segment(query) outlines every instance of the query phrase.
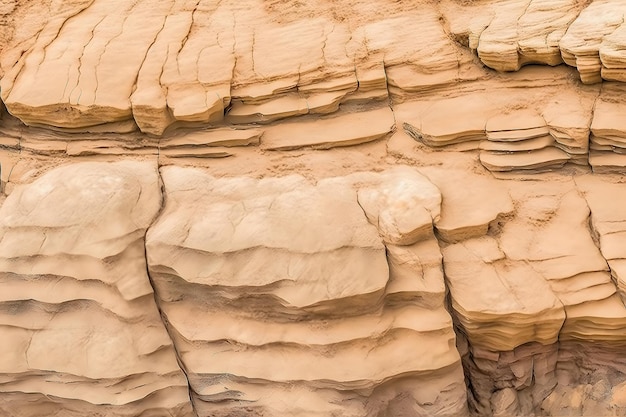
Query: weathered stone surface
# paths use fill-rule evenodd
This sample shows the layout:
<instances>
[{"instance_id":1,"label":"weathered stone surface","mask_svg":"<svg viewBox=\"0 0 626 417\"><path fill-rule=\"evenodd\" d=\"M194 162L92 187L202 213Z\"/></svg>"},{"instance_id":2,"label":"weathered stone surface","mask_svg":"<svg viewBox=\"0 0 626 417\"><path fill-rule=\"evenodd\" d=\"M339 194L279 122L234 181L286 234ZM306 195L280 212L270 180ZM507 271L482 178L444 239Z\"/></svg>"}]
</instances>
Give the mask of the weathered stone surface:
<instances>
[{"instance_id":1,"label":"weathered stone surface","mask_svg":"<svg viewBox=\"0 0 626 417\"><path fill-rule=\"evenodd\" d=\"M442 415L625 415L626 257L624 253L626 138L624 122L625 2L604 0L350 1L117 0L0 0L0 321L0 414L13 416L154 415L216 416L263 415L431 416Z\"/></svg>"},{"instance_id":2,"label":"weathered stone surface","mask_svg":"<svg viewBox=\"0 0 626 417\"><path fill-rule=\"evenodd\" d=\"M534 183L512 182L507 185L515 207L515 216L503 219L501 228L481 237L461 241L443 249L445 271L451 293L452 305L469 346L464 362L473 384L476 407L486 413L503 413L510 407L516 408L513 414L526 414L537 408L557 384L557 367L573 381L580 383L590 374L581 371L574 375L560 364L578 360L580 352L558 347L558 343L583 343L591 339L601 343L589 358L605 355L623 344L623 328L626 310L617 297L615 279L611 280L606 254L598 249L588 228L590 210L578 187L578 182L587 179L583 177L575 182L566 180ZM509 398L504 405L502 396L510 397L512 392L490 394L509 387L516 390L514 399ZM532 369L544 363L542 370Z\"/></svg>"},{"instance_id":3,"label":"weathered stone surface","mask_svg":"<svg viewBox=\"0 0 626 417\"><path fill-rule=\"evenodd\" d=\"M622 302L626 302L626 245L626 220L622 206L626 198L626 189L623 182L616 182L604 181L592 176L587 176L576 179L578 184L583 191L590 208L592 209L590 223L594 236L598 240L601 253L607 261L611 271L612 278L617 286Z\"/></svg>"},{"instance_id":4,"label":"weathered stone surface","mask_svg":"<svg viewBox=\"0 0 626 417\"><path fill-rule=\"evenodd\" d=\"M72 415L96 414L110 416L129 416L151 413L192 416L186 378L177 363L172 343L160 318L146 271L143 236L159 209L161 199L155 164L126 161L115 163L88 163L68 165L47 173L31 184L17 188L2 205L0 225L0 316L3 339L0 367L0 410L7 415L38 415L44 411Z\"/></svg>"},{"instance_id":5,"label":"weathered stone surface","mask_svg":"<svg viewBox=\"0 0 626 417\"><path fill-rule=\"evenodd\" d=\"M288 150L309 147L320 149L326 149L339 146L346 146L364 143L379 139L390 133L395 127L393 113L388 106L380 109L364 112L352 113L325 119L318 119L311 121L304 121L297 123L282 124L270 127L265 131L262 141L262 148L270 150Z\"/></svg>"},{"instance_id":6,"label":"weathered stone surface","mask_svg":"<svg viewBox=\"0 0 626 417\"><path fill-rule=\"evenodd\" d=\"M348 14L345 5L336 4L312 19L298 11L298 4L279 8L259 2L243 7L238 3L197 0L189 2L141 0L131 5L121 1L95 0L86 4L80 4L68 11L62 8L52 9L52 17L41 33L48 35L37 39L24 50L22 44L12 45L11 53L21 47L17 62L5 63L7 76L2 79L2 96L13 114L29 125L44 125L78 129L108 123L114 130L117 123L132 120L144 132L160 136L173 123L219 124L224 117L231 123L267 122L296 115L335 112L342 101L379 99L387 97L387 83L400 91L419 91L460 79L458 48L447 36L435 4L423 4L419 10L389 2L388 18L376 22L357 10ZM416 43L410 27L416 24L421 28L420 42ZM319 12L321 5L311 4L303 8Z\"/></svg>"},{"instance_id":7,"label":"weathered stone surface","mask_svg":"<svg viewBox=\"0 0 626 417\"><path fill-rule=\"evenodd\" d=\"M584 9L570 27L560 43L563 58L566 63L577 68L583 83L589 83L600 82L605 75L608 80L619 78L620 71L616 69L625 64L619 58L619 46L623 37L621 29L626 3L620 1L612 2L599 0L593 2Z\"/></svg>"},{"instance_id":8,"label":"weathered stone surface","mask_svg":"<svg viewBox=\"0 0 626 417\"><path fill-rule=\"evenodd\" d=\"M419 171L425 175L438 187L443 196L441 215L435 222L438 237L445 242L454 243L474 237L481 237L487 234L489 228L497 227L497 222L513 212L513 205L507 188L497 181L487 176L473 174L460 169L445 169L429 167Z\"/></svg>"},{"instance_id":9,"label":"weathered stone surface","mask_svg":"<svg viewBox=\"0 0 626 417\"><path fill-rule=\"evenodd\" d=\"M243 177L218 179L198 170L170 167L163 169L167 203L158 223L147 234L147 257L160 304L190 380L196 410L202 415L218 415L248 411L276 415L341 413L354 416L391 409L395 395L404 397L399 407L418 416L439 413L463 414L466 409L459 354L453 347L454 339L451 320L445 309L441 257L432 232L433 217L437 217L441 197L430 181L409 169L322 180L315 185L298 176L257 180ZM407 246L383 245L382 239ZM426 222L431 232L423 233L421 222ZM273 399L272 392L280 392L281 399ZM419 216L409 216L413 209ZM420 213L428 215L427 223Z\"/></svg>"}]
</instances>

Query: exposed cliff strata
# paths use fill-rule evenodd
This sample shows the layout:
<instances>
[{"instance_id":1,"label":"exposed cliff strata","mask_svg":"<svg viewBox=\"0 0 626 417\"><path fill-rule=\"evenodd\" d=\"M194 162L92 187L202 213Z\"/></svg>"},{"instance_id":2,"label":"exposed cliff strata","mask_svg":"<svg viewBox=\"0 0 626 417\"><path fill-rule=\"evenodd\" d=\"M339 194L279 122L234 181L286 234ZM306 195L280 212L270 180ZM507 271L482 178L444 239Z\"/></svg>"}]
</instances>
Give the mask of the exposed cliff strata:
<instances>
[{"instance_id":1,"label":"exposed cliff strata","mask_svg":"<svg viewBox=\"0 0 626 417\"><path fill-rule=\"evenodd\" d=\"M587 228L590 209L573 181L561 181L549 183L510 183L509 188L516 207L515 217L506 220L500 231L443 248L445 270L450 288L452 305L457 314L459 325L469 343L465 365L473 386L478 408L497 415L528 414L537 409L561 379L574 385L586 382L594 366L608 366L601 358L614 357L612 369L620 369L618 352L623 345L622 331L626 314L605 259L596 246ZM608 414L610 392L596 393L596 409ZM558 414L563 411L546 404L544 412ZM581 361L588 366L570 366Z\"/></svg>"},{"instance_id":2,"label":"exposed cliff strata","mask_svg":"<svg viewBox=\"0 0 626 417\"><path fill-rule=\"evenodd\" d=\"M38 39L16 64L9 63L2 81L2 96L13 114L29 125L47 125L71 129L106 124L114 131L121 129L119 123L133 120L143 132L160 135L173 123L219 123L226 113L228 123L266 122L296 115L334 112L341 102L352 100L364 101L387 97L387 84L405 92L459 80L459 51L443 30L436 6L424 5L419 12L392 5L389 19L372 22L357 14L346 15L338 21L336 14L307 20L305 25L298 22L281 22L283 11L269 12L231 2L196 1L191 4L172 1L154 3L146 0L133 3L96 0L87 8L68 19L60 10L53 21L67 19L53 39ZM421 27L425 42L415 43L409 28L416 23Z\"/></svg>"},{"instance_id":3,"label":"exposed cliff strata","mask_svg":"<svg viewBox=\"0 0 626 417\"><path fill-rule=\"evenodd\" d=\"M625 156L623 23L626 3L600 0L414 1L177 1L0 1L0 66L3 107L0 136L0 411L8 416L157 415L185 416L294 415L398 416L409 415L626 415L626 281Z\"/></svg>"},{"instance_id":4,"label":"exposed cliff strata","mask_svg":"<svg viewBox=\"0 0 626 417\"><path fill-rule=\"evenodd\" d=\"M623 20L620 3L608 2L513 0L502 2L483 1L466 6L452 1L438 2L423 1L409 7L390 2L383 5L387 18L378 21L369 19L366 4L300 5L296 3L273 7L245 7L229 1L154 2L143 0L132 3L96 0L49 5L48 22L31 24L35 12L24 6L12 14L17 28L27 21L29 29L12 34L4 55L14 57L15 61L3 60L2 97L11 112L29 125L46 125L69 129L103 125L116 132L131 124L145 132L160 135L172 124L220 124L225 115L228 123L266 122L297 115L335 112L340 103L386 98L388 91L396 100L449 85L493 77L478 66L469 51L474 51L486 66L503 71L519 70L522 65L533 63L556 65L564 61L578 69L585 84L605 80L620 80L620 26ZM420 36L417 40L408 28L420 26Z\"/></svg>"},{"instance_id":5,"label":"exposed cliff strata","mask_svg":"<svg viewBox=\"0 0 626 417\"><path fill-rule=\"evenodd\" d=\"M566 164L575 165L591 164L594 170L611 169L601 159L589 158L589 147L590 127L601 117L593 112L601 97L609 97L597 87L581 88L578 82L570 79L570 75L564 67L551 72L546 72L539 68L529 68L509 78L474 83L470 90L437 95L424 100L406 102L397 106L395 111L406 118L403 127L415 139L436 149L478 149L481 163L489 170L498 173L517 171L534 172L562 167ZM600 152L610 158L614 155L613 148L604 148L604 153L600 149L592 151L594 157ZM608 105L617 108L617 101ZM614 170L619 162L619 157L615 160Z\"/></svg>"},{"instance_id":6,"label":"exposed cliff strata","mask_svg":"<svg viewBox=\"0 0 626 417\"><path fill-rule=\"evenodd\" d=\"M2 287L0 305L2 339L0 397L0 409L4 415L16 416L97 414L107 416L161 414L188 416L191 412L186 379L176 362L172 344L159 317L146 271L144 252L144 233L159 209L160 193L155 164L136 162L119 162L114 164L98 163L73 164L50 172L29 185L16 189L4 203L0 211L0 279Z\"/></svg>"},{"instance_id":7,"label":"exposed cliff strata","mask_svg":"<svg viewBox=\"0 0 626 417\"><path fill-rule=\"evenodd\" d=\"M437 148L463 144L463 149L479 147L483 165L492 172L535 171L588 163L597 171L622 169L625 165L620 138L625 133L614 115L620 112L623 94L617 85L583 88L570 71L534 68L506 78L485 70L480 63L502 71L517 70L528 63L556 65L562 60L577 67L583 82L600 82L600 71L618 72L621 4L603 2L514 0L503 2L420 2L418 10L393 3L385 4L388 17L379 21L368 18L366 4L352 5L356 10L349 14L340 3L327 8L296 3L275 7L244 7L228 1L161 2L154 8L149 0L125 4L98 0L61 5L51 2L48 22L24 5L9 14L19 28L28 18L37 22L13 35L2 56L16 56L15 62L3 61L2 96L10 112L28 125L54 128L69 133L127 133L138 130L151 135L168 135L168 128L181 127L267 124L286 118L342 113L343 108L381 108L391 100L394 117L400 102L418 103L420 107L405 126L417 139ZM334 146L379 138L377 134L327 141L310 138L302 142L307 146ZM223 148L202 153L182 149L170 152L171 157L227 157L233 153ZM73 154L88 152L74 146L64 150L60 143L55 152ZM418 24L421 36L417 40L408 28ZM288 149L297 145L279 142L278 149Z\"/></svg>"},{"instance_id":8,"label":"exposed cliff strata","mask_svg":"<svg viewBox=\"0 0 626 417\"><path fill-rule=\"evenodd\" d=\"M432 222L438 215L441 196L436 187L418 173L407 169L381 174L357 174L343 178L331 178L312 184L299 176L257 180L250 178L214 178L199 170L169 167L162 169L167 199L164 211L147 236L147 253L150 271L163 312L191 384L195 407L200 415L229 415L248 412L264 415L384 415L388 413L419 415L447 414L462 415L467 412L463 379L450 318L444 307L444 289L440 253L432 232Z\"/></svg>"},{"instance_id":9,"label":"exposed cliff strata","mask_svg":"<svg viewBox=\"0 0 626 417\"><path fill-rule=\"evenodd\" d=\"M297 176L257 180L249 177L217 178L200 169L163 167L166 205L146 237L148 264L158 305L190 384L195 411L199 416L250 412L275 415L299 413L370 415L408 412L419 415L456 415L467 413L459 352L469 381L470 409L484 415L520 415L601 414L622 410L620 385L625 379L626 363L621 356L626 312L619 296L622 286L619 268L619 213L610 207L619 203L622 184L609 177L543 178L530 182L504 181L443 167L404 168L311 181ZM3 405L9 413L32 396L33 405L21 415L33 415L45 408L130 416L154 404L177 415L190 415L186 380L175 363L172 345L159 321L143 260L143 232L159 208L158 178L153 164L130 161L122 163L84 163L55 169L29 185L17 187L2 206L5 232L3 236L5 317L7 339ZM79 197L80 208L42 211L43 201L48 205L70 193ZM458 333L457 343L445 305L442 258ZM20 327L27 347L22 371L15 368L20 338L13 334ZM156 352L146 356L138 349L148 349L145 324L151 323ZM74 328L77 312L87 309L89 320ZM126 335L117 352L109 335ZM54 279L54 292L41 286L42 279ZM67 391L68 382L85 385L85 389ZM114 354L117 367L98 368L109 363ZM76 333L77 340L66 347L67 338ZM53 340L65 340L56 350Z\"/></svg>"}]
</instances>

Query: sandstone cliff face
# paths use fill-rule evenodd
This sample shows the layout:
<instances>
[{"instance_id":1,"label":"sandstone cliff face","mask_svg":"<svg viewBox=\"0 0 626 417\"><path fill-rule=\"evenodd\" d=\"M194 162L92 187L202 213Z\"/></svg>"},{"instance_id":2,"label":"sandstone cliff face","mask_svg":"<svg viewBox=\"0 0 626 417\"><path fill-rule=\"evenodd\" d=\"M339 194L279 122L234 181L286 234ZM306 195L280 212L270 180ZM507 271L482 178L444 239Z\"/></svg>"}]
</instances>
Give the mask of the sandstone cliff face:
<instances>
[{"instance_id":1,"label":"sandstone cliff face","mask_svg":"<svg viewBox=\"0 0 626 417\"><path fill-rule=\"evenodd\" d=\"M427 179L409 170L324 179L313 185L300 176L261 179L241 178L218 179L188 168L166 167L162 172L168 201L159 220L147 234L147 257L157 296L186 371L195 408L200 415L233 415L249 413L264 415L377 415L393 410L414 415L465 414L466 397L460 358L455 348L451 318L444 307L444 290L440 253L432 232L432 216L438 211L441 195Z\"/></svg>"},{"instance_id":2,"label":"sandstone cliff face","mask_svg":"<svg viewBox=\"0 0 626 417\"><path fill-rule=\"evenodd\" d=\"M191 414L186 379L176 361L174 347L159 316L146 270L144 251L144 234L159 208L159 191L157 168L154 163L125 161L104 165L92 162L67 165L43 176L28 186L16 190L2 206L0 231L1 267L2 355L0 409L4 415L142 415L170 413L179 416Z\"/></svg>"},{"instance_id":3,"label":"sandstone cliff face","mask_svg":"<svg viewBox=\"0 0 626 417\"><path fill-rule=\"evenodd\" d=\"M626 2L597 0L415 1L299 1L9 0L0 2L0 96L3 101L0 140L0 414L10 416L461 416L626 415L626 161L624 21Z\"/></svg>"}]
</instances>

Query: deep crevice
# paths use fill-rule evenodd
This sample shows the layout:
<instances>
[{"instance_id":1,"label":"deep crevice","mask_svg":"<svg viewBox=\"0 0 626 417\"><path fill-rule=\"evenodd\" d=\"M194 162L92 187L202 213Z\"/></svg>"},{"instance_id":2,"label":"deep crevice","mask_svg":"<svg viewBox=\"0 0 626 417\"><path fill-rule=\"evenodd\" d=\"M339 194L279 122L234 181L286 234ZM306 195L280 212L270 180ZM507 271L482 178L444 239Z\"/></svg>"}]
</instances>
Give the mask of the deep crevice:
<instances>
[{"instance_id":1,"label":"deep crevice","mask_svg":"<svg viewBox=\"0 0 626 417\"><path fill-rule=\"evenodd\" d=\"M170 329L169 322L166 314L161 307L160 298L157 287L151 275L148 261L147 244L147 234L149 230L158 220L163 212L166 202L166 195L165 188L160 169L160 166L157 165L157 175L160 188L161 204L158 212L155 216L151 223L146 229L144 236L144 257L146 268L146 273L148 277L151 288L152 287L155 304L165 330L167 333L172 345L179 367L186 378L189 392L189 400L195 417L198 417L192 393L193 391L189 380L188 373L184 364L182 358Z\"/></svg>"}]
</instances>

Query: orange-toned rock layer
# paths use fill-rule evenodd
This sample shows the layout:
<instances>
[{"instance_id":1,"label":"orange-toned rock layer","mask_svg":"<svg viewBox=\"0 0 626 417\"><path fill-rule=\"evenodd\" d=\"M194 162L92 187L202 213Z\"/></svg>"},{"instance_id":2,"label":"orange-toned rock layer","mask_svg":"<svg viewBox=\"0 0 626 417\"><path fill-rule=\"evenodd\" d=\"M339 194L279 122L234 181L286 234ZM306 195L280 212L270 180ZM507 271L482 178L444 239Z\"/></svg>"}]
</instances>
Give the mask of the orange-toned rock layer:
<instances>
[{"instance_id":1,"label":"orange-toned rock layer","mask_svg":"<svg viewBox=\"0 0 626 417\"><path fill-rule=\"evenodd\" d=\"M626 0L413 0L409 1L183 0L0 0L0 415L14 417L142 416L200 417L279 416L626 416Z\"/></svg>"}]
</instances>

